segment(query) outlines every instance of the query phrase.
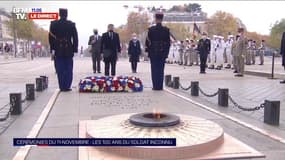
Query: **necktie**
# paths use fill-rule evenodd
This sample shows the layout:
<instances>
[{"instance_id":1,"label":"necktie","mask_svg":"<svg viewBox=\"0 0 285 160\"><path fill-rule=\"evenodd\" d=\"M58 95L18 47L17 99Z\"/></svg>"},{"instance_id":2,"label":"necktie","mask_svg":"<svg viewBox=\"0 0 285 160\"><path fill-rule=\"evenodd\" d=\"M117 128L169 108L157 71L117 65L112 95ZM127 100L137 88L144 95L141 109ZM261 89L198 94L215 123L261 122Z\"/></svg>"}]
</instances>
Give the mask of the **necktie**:
<instances>
[{"instance_id":1,"label":"necktie","mask_svg":"<svg viewBox=\"0 0 285 160\"><path fill-rule=\"evenodd\" d=\"M113 33L111 31L110 34L109 34L111 39L113 39Z\"/></svg>"}]
</instances>

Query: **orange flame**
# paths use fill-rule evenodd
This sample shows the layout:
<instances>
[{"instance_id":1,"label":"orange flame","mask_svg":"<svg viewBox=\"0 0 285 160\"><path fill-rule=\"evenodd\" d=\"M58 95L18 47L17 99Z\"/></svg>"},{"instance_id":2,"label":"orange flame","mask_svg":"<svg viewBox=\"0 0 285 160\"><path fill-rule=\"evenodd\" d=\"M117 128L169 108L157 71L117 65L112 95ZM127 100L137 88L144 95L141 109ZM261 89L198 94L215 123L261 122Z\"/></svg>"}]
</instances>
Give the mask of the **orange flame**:
<instances>
[{"instance_id":1,"label":"orange flame","mask_svg":"<svg viewBox=\"0 0 285 160\"><path fill-rule=\"evenodd\" d=\"M153 117L156 119L160 119L161 117L161 113L157 111L156 111L155 107L153 110Z\"/></svg>"}]
</instances>

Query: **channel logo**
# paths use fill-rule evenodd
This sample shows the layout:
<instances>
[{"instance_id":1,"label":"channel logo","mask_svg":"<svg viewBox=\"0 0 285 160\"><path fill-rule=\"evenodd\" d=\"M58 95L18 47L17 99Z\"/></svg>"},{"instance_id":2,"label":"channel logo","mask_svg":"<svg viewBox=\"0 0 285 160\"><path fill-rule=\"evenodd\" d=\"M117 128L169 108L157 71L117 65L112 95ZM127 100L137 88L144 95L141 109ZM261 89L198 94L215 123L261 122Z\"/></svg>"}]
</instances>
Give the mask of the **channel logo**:
<instances>
[{"instance_id":1,"label":"channel logo","mask_svg":"<svg viewBox=\"0 0 285 160\"><path fill-rule=\"evenodd\" d=\"M58 12L44 12L43 13L42 8L18 8L14 7L12 11L12 12L17 20L28 20L26 19L33 20L56 20L60 17L59 16Z\"/></svg>"}]
</instances>

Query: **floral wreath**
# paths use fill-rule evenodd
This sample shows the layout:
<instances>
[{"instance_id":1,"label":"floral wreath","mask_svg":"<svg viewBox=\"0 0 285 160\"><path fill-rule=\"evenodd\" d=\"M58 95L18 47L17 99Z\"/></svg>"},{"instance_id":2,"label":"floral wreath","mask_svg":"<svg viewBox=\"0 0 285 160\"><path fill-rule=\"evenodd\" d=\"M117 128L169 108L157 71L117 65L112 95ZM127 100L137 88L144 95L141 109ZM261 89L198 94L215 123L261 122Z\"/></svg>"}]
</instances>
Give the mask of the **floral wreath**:
<instances>
[{"instance_id":1,"label":"floral wreath","mask_svg":"<svg viewBox=\"0 0 285 160\"><path fill-rule=\"evenodd\" d=\"M90 76L80 80L79 85L79 92L139 92L143 91L143 86L142 82L139 78L132 76L131 77L125 76L110 77L106 76Z\"/></svg>"}]
</instances>

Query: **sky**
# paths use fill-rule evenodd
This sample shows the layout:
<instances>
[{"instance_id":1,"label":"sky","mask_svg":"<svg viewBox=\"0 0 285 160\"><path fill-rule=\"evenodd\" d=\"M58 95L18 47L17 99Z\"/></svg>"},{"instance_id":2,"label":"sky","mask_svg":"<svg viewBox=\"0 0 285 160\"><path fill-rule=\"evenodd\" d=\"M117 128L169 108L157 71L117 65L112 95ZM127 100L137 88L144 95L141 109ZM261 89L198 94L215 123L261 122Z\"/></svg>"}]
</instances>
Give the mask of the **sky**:
<instances>
[{"instance_id":1,"label":"sky","mask_svg":"<svg viewBox=\"0 0 285 160\"><path fill-rule=\"evenodd\" d=\"M108 23L113 23L116 27L126 23L128 13L133 10L133 5L141 5L145 7L157 6L156 7L162 6L165 8L170 8L171 6L180 4L197 3L201 4L202 10L210 16L219 10L228 12L241 19L249 31L253 32L254 31L261 34L269 34L271 25L285 17L284 11L285 1L234 1L230 0L226 1L186 1L158 1L160 0L152 1L110 1L72 1L0 1L0 8L4 8L8 11L11 11L13 7L24 8L41 8L43 12L58 12L58 8L68 8L68 19L69 19L76 23L79 36L79 46L87 47L88 38L91 35L94 28L98 29L100 34L106 31ZM49 28L50 20L37 20L36 22L42 27L48 30ZM129 5L128 9L124 8L123 5Z\"/></svg>"}]
</instances>

